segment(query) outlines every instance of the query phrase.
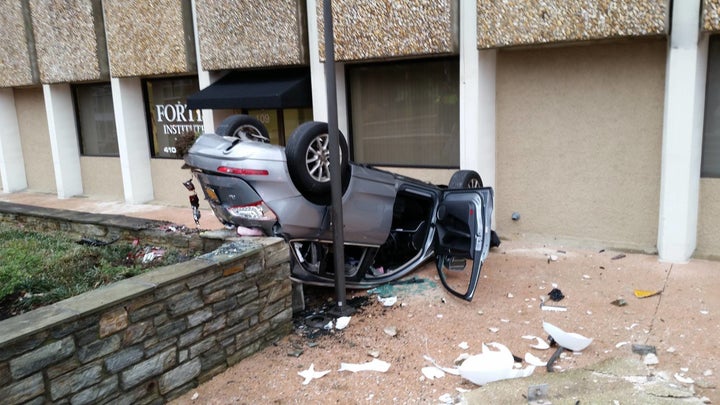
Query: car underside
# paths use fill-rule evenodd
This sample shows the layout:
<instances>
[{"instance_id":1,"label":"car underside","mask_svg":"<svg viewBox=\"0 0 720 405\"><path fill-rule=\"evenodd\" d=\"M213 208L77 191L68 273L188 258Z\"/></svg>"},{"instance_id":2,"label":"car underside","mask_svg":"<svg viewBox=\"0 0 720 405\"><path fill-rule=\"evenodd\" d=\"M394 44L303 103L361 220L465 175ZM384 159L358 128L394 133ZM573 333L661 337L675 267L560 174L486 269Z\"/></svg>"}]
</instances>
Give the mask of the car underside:
<instances>
[{"instance_id":1,"label":"car underside","mask_svg":"<svg viewBox=\"0 0 720 405\"><path fill-rule=\"evenodd\" d=\"M347 146L342 135L340 144L344 253L344 274L347 288L370 288L402 277L432 258L436 259L441 282L454 294L468 300L472 299L482 263L487 256L493 234L490 228L493 199L492 189L483 187L479 174L468 170L456 171L447 186L439 186L368 166L349 162ZM215 134L203 134L198 138L185 156L186 165L200 182L202 192L219 220L227 226L237 228L240 235L244 232L282 237L290 244L292 259L291 277L295 282L332 287L335 279L332 215L330 203L328 130L326 123L310 122L302 124L293 132L286 147L268 144L267 129L251 117L239 115L228 118L217 129Z\"/></svg>"},{"instance_id":2,"label":"car underside","mask_svg":"<svg viewBox=\"0 0 720 405\"><path fill-rule=\"evenodd\" d=\"M433 198L413 191L411 186L397 193L393 209L392 222L387 239L379 246L372 246L346 243L344 251L346 285L350 288L369 288L389 279L395 279L397 274L404 274L433 257L432 242L427 236L434 230L427 224L431 223L435 203ZM299 239L289 239L297 268L293 270L294 278L299 273L303 274L302 281L309 284L326 285L328 279L334 278L332 241L311 241ZM431 190L421 190L427 192Z\"/></svg>"}]
</instances>

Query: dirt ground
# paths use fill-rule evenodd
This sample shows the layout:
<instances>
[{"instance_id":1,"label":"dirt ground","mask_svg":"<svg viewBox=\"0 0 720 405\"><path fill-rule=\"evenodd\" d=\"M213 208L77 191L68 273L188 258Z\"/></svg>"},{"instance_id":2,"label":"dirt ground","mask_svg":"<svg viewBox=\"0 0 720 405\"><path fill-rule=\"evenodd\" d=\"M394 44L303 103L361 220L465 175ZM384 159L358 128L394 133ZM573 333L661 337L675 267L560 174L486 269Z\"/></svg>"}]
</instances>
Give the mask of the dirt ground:
<instances>
[{"instance_id":1,"label":"dirt ground","mask_svg":"<svg viewBox=\"0 0 720 405\"><path fill-rule=\"evenodd\" d=\"M581 352L564 354L556 364L556 372L587 366L611 357L640 356L631 352L632 343L654 345L660 363L650 367L667 375L693 378L694 384L676 383L715 403L720 403L720 395L716 389L720 351L717 346L720 329L720 294L720 262L695 261L682 265L659 263L657 256L576 249L559 246L542 246L504 241L500 248L493 250L485 264L474 300L469 303L445 293L432 262L412 274L419 282L387 286L378 293L397 296L398 302L389 308L380 304L377 293L348 290L348 301L366 304L357 309L346 329L314 335L302 328L175 400L174 404L402 403L437 403L456 400L461 391L476 388L474 384L450 373L436 380L423 376L422 368L432 365L423 356L430 356L441 366L450 367L461 353L479 354L482 343L500 342L521 358L528 352L547 361L554 351L529 348L535 342L523 338L526 334L547 338L542 326L543 321L594 339L588 348ZM366 363L376 358L390 364L388 371L339 371L341 363ZM556 286L566 297L551 304L565 306L567 311L549 311L540 309L540 301ZM333 297L333 289L306 289L308 310ZM298 374L313 365L315 371L330 371L327 375L303 385L303 377ZM652 297L636 298L635 289L663 292ZM617 306L610 303L621 297L628 305ZM535 374L548 373L544 367L537 367Z\"/></svg>"}]
</instances>

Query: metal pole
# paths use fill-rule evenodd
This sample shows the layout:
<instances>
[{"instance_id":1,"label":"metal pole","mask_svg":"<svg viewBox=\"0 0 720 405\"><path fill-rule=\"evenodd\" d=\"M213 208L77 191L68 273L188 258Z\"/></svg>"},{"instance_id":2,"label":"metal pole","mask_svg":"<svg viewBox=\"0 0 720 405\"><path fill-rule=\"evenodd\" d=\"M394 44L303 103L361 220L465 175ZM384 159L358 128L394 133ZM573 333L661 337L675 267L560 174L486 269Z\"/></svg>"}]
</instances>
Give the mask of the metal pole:
<instances>
[{"instance_id":1,"label":"metal pole","mask_svg":"<svg viewBox=\"0 0 720 405\"><path fill-rule=\"evenodd\" d=\"M324 33L325 49L325 60L324 64L326 80L328 115L328 130L330 153L330 163L329 167L330 173L334 260L334 271L336 302L336 306L330 313L336 316L345 316L355 311L346 305L344 244L342 198L342 186L340 168L340 160L339 135L337 109L337 98L335 72L334 41L332 19L332 11L331 0L323 0Z\"/></svg>"}]
</instances>

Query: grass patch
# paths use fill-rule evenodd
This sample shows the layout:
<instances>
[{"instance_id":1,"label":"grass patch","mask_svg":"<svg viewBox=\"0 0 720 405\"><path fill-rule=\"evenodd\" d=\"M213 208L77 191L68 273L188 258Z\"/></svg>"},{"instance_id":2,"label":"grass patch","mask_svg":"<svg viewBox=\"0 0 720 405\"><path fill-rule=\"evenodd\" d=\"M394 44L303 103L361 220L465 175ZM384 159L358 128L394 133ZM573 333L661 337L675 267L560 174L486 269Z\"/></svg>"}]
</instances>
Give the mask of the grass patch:
<instances>
[{"instance_id":1,"label":"grass patch","mask_svg":"<svg viewBox=\"0 0 720 405\"><path fill-rule=\"evenodd\" d=\"M44 305L48 305L116 281L135 276L156 267L178 263L190 259L194 254L174 248L154 246L144 246L137 242L118 241L104 246L94 246L79 243L68 234L60 232L35 232L0 223L0 320L8 318Z\"/></svg>"}]
</instances>

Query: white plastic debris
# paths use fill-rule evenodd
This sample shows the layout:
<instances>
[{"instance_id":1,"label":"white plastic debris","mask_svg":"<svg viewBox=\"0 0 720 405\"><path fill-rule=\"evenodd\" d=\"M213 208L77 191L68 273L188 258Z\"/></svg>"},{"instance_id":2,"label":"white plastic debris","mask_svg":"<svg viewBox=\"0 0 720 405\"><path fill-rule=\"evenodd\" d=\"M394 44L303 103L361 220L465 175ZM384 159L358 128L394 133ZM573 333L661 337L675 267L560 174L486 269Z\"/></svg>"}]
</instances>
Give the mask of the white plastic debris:
<instances>
[{"instance_id":1,"label":"white plastic debris","mask_svg":"<svg viewBox=\"0 0 720 405\"><path fill-rule=\"evenodd\" d=\"M335 328L339 330L345 329L349 324L352 317L348 316L343 316L345 317L340 317L336 319Z\"/></svg>"},{"instance_id":2,"label":"white plastic debris","mask_svg":"<svg viewBox=\"0 0 720 405\"><path fill-rule=\"evenodd\" d=\"M678 382L685 384L694 384L695 381L692 378L684 376L685 375L678 373L676 373L675 372L674 377Z\"/></svg>"},{"instance_id":3,"label":"white plastic debris","mask_svg":"<svg viewBox=\"0 0 720 405\"><path fill-rule=\"evenodd\" d=\"M541 303L540 308L545 311L559 312L563 312L567 311L567 307L563 306L548 305L543 303Z\"/></svg>"},{"instance_id":4,"label":"white plastic debris","mask_svg":"<svg viewBox=\"0 0 720 405\"><path fill-rule=\"evenodd\" d=\"M712 376L713 375L713 371L712 369L708 369L703 372L703 376L708 377Z\"/></svg>"},{"instance_id":5,"label":"white plastic debris","mask_svg":"<svg viewBox=\"0 0 720 405\"><path fill-rule=\"evenodd\" d=\"M471 356L467 353L462 353L452 362L457 365L458 365L465 361L466 359L470 357Z\"/></svg>"},{"instance_id":6,"label":"white plastic debris","mask_svg":"<svg viewBox=\"0 0 720 405\"><path fill-rule=\"evenodd\" d=\"M512 293L508 293L507 296L509 298L514 298L514 295Z\"/></svg>"},{"instance_id":7,"label":"white plastic debris","mask_svg":"<svg viewBox=\"0 0 720 405\"><path fill-rule=\"evenodd\" d=\"M647 353L644 357L643 361L645 365L655 365L659 364L659 360L656 354L652 353Z\"/></svg>"},{"instance_id":8,"label":"white plastic debris","mask_svg":"<svg viewBox=\"0 0 720 405\"><path fill-rule=\"evenodd\" d=\"M142 259L142 263L145 264L149 263L153 261L157 258L163 257L164 253L164 249L154 248L150 251L146 253L145 253Z\"/></svg>"},{"instance_id":9,"label":"white plastic debris","mask_svg":"<svg viewBox=\"0 0 720 405\"><path fill-rule=\"evenodd\" d=\"M438 368L433 366L428 366L430 367L422 367L421 371L424 377L430 380L438 379L443 377L445 376L445 372L444 372Z\"/></svg>"},{"instance_id":10,"label":"white plastic debris","mask_svg":"<svg viewBox=\"0 0 720 405\"><path fill-rule=\"evenodd\" d=\"M536 356L530 353L526 353L524 357L525 362L532 366L541 367L545 367L547 364L547 362L543 361Z\"/></svg>"},{"instance_id":11,"label":"white plastic debris","mask_svg":"<svg viewBox=\"0 0 720 405\"><path fill-rule=\"evenodd\" d=\"M569 333L547 322L543 322L543 330L549 335L561 346L565 348L576 352L581 351L588 347L593 340L592 338L588 338L576 333Z\"/></svg>"},{"instance_id":12,"label":"white plastic debris","mask_svg":"<svg viewBox=\"0 0 720 405\"><path fill-rule=\"evenodd\" d=\"M530 375L534 372L535 366L529 366L523 369L515 369L513 355L507 347L499 343L494 343L482 344L482 353L468 357L459 367L461 376L477 385L484 385L490 382L513 378L526 377Z\"/></svg>"},{"instance_id":13,"label":"white plastic debris","mask_svg":"<svg viewBox=\"0 0 720 405\"><path fill-rule=\"evenodd\" d=\"M378 297L378 299L382 305L386 307L390 307L394 305L397 301L397 297L395 296L390 296L392 297L388 297L382 298L383 297Z\"/></svg>"},{"instance_id":14,"label":"white plastic debris","mask_svg":"<svg viewBox=\"0 0 720 405\"><path fill-rule=\"evenodd\" d=\"M550 348L549 344L544 340L542 338L530 335L526 335L521 337L524 339L529 340L534 340L537 342L534 344L529 346L532 348L540 350L546 350Z\"/></svg>"},{"instance_id":15,"label":"white plastic debris","mask_svg":"<svg viewBox=\"0 0 720 405\"><path fill-rule=\"evenodd\" d=\"M615 346L615 348L621 348L621 347L626 345L630 343L631 342L625 341L624 341L617 343Z\"/></svg>"},{"instance_id":16,"label":"white plastic debris","mask_svg":"<svg viewBox=\"0 0 720 405\"><path fill-rule=\"evenodd\" d=\"M299 375L304 378L303 385L309 384L313 379L317 379L322 377L330 372L330 370L322 371L314 371L314 363L311 363L309 369L298 372L298 376Z\"/></svg>"},{"instance_id":17,"label":"white plastic debris","mask_svg":"<svg viewBox=\"0 0 720 405\"><path fill-rule=\"evenodd\" d=\"M541 301L540 306L541 310L548 311L559 312L563 312L567 311L567 307L563 306L551 305L546 304L545 301L545 297L541 295L540 300Z\"/></svg>"},{"instance_id":18,"label":"white plastic debris","mask_svg":"<svg viewBox=\"0 0 720 405\"><path fill-rule=\"evenodd\" d=\"M370 371L387 372L390 367L390 363L377 359L373 359L372 361L360 364L346 363L341 363L339 371L348 371L355 372L366 371Z\"/></svg>"},{"instance_id":19,"label":"white plastic debris","mask_svg":"<svg viewBox=\"0 0 720 405\"><path fill-rule=\"evenodd\" d=\"M385 328L384 327L384 332L388 335L392 337L396 336L397 334L397 328L394 326L389 326Z\"/></svg>"},{"instance_id":20,"label":"white plastic debris","mask_svg":"<svg viewBox=\"0 0 720 405\"><path fill-rule=\"evenodd\" d=\"M428 361L436 368L444 372L445 373L453 375L460 375L459 370L456 368L443 367L436 363L434 359L426 355L423 355L424 359ZM457 359L456 362L457 364Z\"/></svg>"},{"instance_id":21,"label":"white plastic debris","mask_svg":"<svg viewBox=\"0 0 720 405\"><path fill-rule=\"evenodd\" d=\"M192 395L191 400L193 400L193 401L198 399L199 395L199 394L200 393L196 392Z\"/></svg>"},{"instance_id":22,"label":"white plastic debris","mask_svg":"<svg viewBox=\"0 0 720 405\"><path fill-rule=\"evenodd\" d=\"M454 398L448 393L442 394L439 398L440 403L445 404L454 404L455 402Z\"/></svg>"},{"instance_id":23,"label":"white plastic debris","mask_svg":"<svg viewBox=\"0 0 720 405\"><path fill-rule=\"evenodd\" d=\"M469 347L468 343L464 341L459 344L458 345L459 348L463 350L467 350Z\"/></svg>"},{"instance_id":24,"label":"white plastic debris","mask_svg":"<svg viewBox=\"0 0 720 405\"><path fill-rule=\"evenodd\" d=\"M708 315L709 313L709 311L707 310L702 310L699 312L703 315Z\"/></svg>"},{"instance_id":25,"label":"white plastic debris","mask_svg":"<svg viewBox=\"0 0 720 405\"><path fill-rule=\"evenodd\" d=\"M488 330L492 333L497 333L499 330L499 328L495 327L489 327Z\"/></svg>"},{"instance_id":26,"label":"white plastic debris","mask_svg":"<svg viewBox=\"0 0 720 405\"><path fill-rule=\"evenodd\" d=\"M236 231L237 235L240 236L263 236L264 234L261 228L251 228L239 226L237 226Z\"/></svg>"}]
</instances>

